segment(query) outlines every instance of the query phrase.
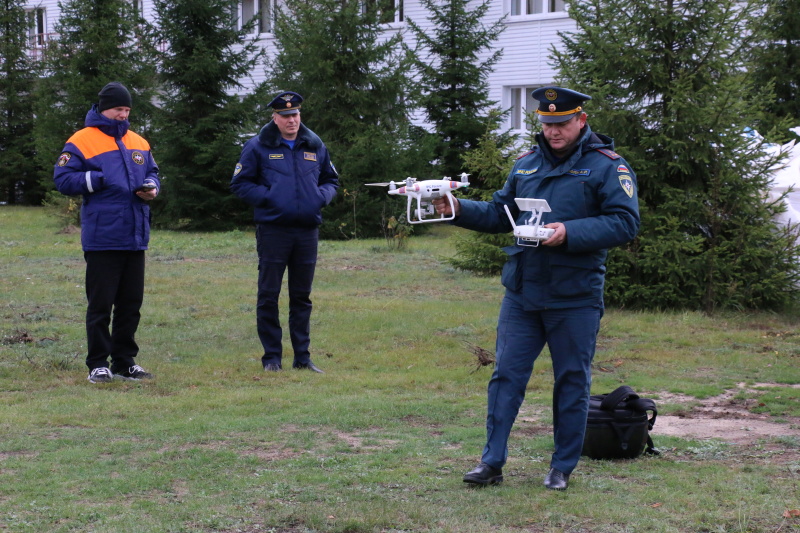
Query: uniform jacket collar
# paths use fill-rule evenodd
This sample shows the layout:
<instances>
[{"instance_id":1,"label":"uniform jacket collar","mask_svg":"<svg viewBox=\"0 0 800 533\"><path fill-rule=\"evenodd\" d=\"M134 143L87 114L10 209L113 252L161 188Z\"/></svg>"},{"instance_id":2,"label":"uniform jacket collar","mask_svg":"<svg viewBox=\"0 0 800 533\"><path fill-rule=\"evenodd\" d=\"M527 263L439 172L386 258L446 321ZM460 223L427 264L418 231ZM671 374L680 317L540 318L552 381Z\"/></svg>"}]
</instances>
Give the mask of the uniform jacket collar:
<instances>
[{"instance_id":1,"label":"uniform jacket collar","mask_svg":"<svg viewBox=\"0 0 800 533\"><path fill-rule=\"evenodd\" d=\"M570 161L577 161L584 153L602 148L614 151L614 142L612 138L602 134L594 133L588 124L584 128L583 133L576 146L569 156L563 159L558 160L552 153L542 133L538 133L536 136L537 143L545 156L551 161L555 162L559 166L565 162Z\"/></svg>"},{"instance_id":2,"label":"uniform jacket collar","mask_svg":"<svg viewBox=\"0 0 800 533\"><path fill-rule=\"evenodd\" d=\"M258 135L258 139L261 144L269 148L276 148L280 146L281 142L281 133L274 121L271 121L261 129ZM301 122L297 136L296 145L304 143L310 148L315 149L320 148L323 144L321 140L313 131L308 128Z\"/></svg>"},{"instance_id":3,"label":"uniform jacket collar","mask_svg":"<svg viewBox=\"0 0 800 533\"><path fill-rule=\"evenodd\" d=\"M110 119L102 115L97 108L97 104L93 104L91 108L87 113L85 120L85 127L95 127L105 134L112 137L119 139L125 136L128 131L130 124L128 120L121 121Z\"/></svg>"}]
</instances>

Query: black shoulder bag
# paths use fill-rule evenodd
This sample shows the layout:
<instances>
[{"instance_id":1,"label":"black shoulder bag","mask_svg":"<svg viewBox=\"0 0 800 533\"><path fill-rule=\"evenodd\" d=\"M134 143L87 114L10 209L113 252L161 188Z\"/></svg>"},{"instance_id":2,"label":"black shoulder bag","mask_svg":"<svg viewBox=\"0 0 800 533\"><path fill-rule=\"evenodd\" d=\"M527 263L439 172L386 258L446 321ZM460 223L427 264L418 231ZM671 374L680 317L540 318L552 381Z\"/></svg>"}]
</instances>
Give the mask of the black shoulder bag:
<instances>
[{"instance_id":1,"label":"black shoulder bag","mask_svg":"<svg viewBox=\"0 0 800 533\"><path fill-rule=\"evenodd\" d=\"M629 386L621 386L609 394L591 396L582 454L593 459L630 459L638 457L643 453L655 455L660 454L654 447L653 442L649 434L656 420L657 413L655 402L651 399L640 398ZM652 416L648 417L648 412L652 412Z\"/></svg>"}]
</instances>

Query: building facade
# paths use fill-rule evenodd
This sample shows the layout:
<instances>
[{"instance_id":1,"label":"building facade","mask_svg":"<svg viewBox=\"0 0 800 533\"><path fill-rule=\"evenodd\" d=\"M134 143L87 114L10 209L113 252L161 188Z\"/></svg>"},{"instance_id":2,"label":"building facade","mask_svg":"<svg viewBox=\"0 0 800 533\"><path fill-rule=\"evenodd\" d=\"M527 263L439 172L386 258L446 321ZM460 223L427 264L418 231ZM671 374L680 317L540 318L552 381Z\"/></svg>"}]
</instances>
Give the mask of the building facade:
<instances>
[{"instance_id":1,"label":"building facade","mask_svg":"<svg viewBox=\"0 0 800 533\"><path fill-rule=\"evenodd\" d=\"M526 111L534 109L537 105L530 95L533 89L553 82L556 72L551 55L551 47L560 45L559 32L574 30L575 25L567 14L564 0L493 0L484 23L490 25L504 17L505 28L495 45L504 52L488 78L490 100L497 101L505 109L512 109L506 127L522 132L525 126L524 119ZM60 13L58 0L28 0L29 38L32 55L37 55L50 39L56 38L55 29ZM240 0L238 4L237 21L246 21L256 17L258 22L254 31L259 42L269 54L275 52L275 40L272 31L274 13L285 0ZM410 19L424 29L428 24L428 12L418 0L383 0L394 4L395 10L387 10L386 31L404 31ZM153 0L131 0L147 20L154 20ZM252 72L252 78L255 83L262 81L266 72ZM404 38L411 39L410 32L403 32Z\"/></svg>"}]
</instances>

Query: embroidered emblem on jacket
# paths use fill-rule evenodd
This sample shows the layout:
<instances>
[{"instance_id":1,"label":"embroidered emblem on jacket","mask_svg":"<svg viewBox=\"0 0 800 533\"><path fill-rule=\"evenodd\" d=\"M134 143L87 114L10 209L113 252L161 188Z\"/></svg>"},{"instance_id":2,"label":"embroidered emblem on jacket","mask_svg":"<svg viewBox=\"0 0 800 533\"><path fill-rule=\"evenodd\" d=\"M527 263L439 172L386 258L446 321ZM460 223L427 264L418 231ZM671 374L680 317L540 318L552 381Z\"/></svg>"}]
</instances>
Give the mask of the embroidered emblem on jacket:
<instances>
[{"instance_id":1,"label":"embroidered emblem on jacket","mask_svg":"<svg viewBox=\"0 0 800 533\"><path fill-rule=\"evenodd\" d=\"M135 151L131 154L133 162L138 165L143 165L145 161L144 162L144 157L142 153L138 151Z\"/></svg>"},{"instance_id":2,"label":"embroidered emblem on jacket","mask_svg":"<svg viewBox=\"0 0 800 533\"><path fill-rule=\"evenodd\" d=\"M630 175L626 174L620 174L619 177L620 184L623 189L628 196L632 199L634 192L634 186L633 181Z\"/></svg>"},{"instance_id":3,"label":"embroidered emblem on jacket","mask_svg":"<svg viewBox=\"0 0 800 533\"><path fill-rule=\"evenodd\" d=\"M317 154L312 152L304 152L304 159L306 160L313 161L317 161Z\"/></svg>"},{"instance_id":4,"label":"embroidered emblem on jacket","mask_svg":"<svg viewBox=\"0 0 800 533\"><path fill-rule=\"evenodd\" d=\"M515 174L524 175L529 175L537 172L538 171L538 167L531 169L518 169Z\"/></svg>"},{"instance_id":5,"label":"embroidered emblem on jacket","mask_svg":"<svg viewBox=\"0 0 800 533\"><path fill-rule=\"evenodd\" d=\"M590 175L591 171L591 169L572 169L567 172L570 174L580 176L586 176Z\"/></svg>"},{"instance_id":6,"label":"embroidered emblem on jacket","mask_svg":"<svg viewBox=\"0 0 800 533\"><path fill-rule=\"evenodd\" d=\"M68 163L72 156L73 155L67 152L63 152L60 156L58 160L57 165L61 167L65 166Z\"/></svg>"},{"instance_id":7,"label":"embroidered emblem on jacket","mask_svg":"<svg viewBox=\"0 0 800 533\"><path fill-rule=\"evenodd\" d=\"M624 165L620 165L617 167L617 171L620 173L628 173L630 172L628 168Z\"/></svg>"},{"instance_id":8,"label":"embroidered emblem on jacket","mask_svg":"<svg viewBox=\"0 0 800 533\"><path fill-rule=\"evenodd\" d=\"M284 159L284 158L283 154L269 154L269 159Z\"/></svg>"},{"instance_id":9,"label":"embroidered emblem on jacket","mask_svg":"<svg viewBox=\"0 0 800 533\"><path fill-rule=\"evenodd\" d=\"M241 163L237 163L235 167L234 176L238 175L241 171L243 167L242 167Z\"/></svg>"}]
</instances>

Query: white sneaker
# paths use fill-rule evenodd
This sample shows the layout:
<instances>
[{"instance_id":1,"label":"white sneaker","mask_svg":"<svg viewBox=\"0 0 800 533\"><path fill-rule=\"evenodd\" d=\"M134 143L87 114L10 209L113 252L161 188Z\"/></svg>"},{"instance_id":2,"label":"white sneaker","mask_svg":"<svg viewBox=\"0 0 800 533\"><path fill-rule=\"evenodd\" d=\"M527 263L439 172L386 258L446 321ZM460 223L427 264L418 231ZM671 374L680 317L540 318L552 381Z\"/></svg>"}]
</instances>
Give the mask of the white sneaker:
<instances>
[{"instance_id":1,"label":"white sneaker","mask_svg":"<svg viewBox=\"0 0 800 533\"><path fill-rule=\"evenodd\" d=\"M127 369L115 373L114 375L130 380L152 379L154 376L150 373L145 370L139 365L133 365Z\"/></svg>"},{"instance_id":2,"label":"white sneaker","mask_svg":"<svg viewBox=\"0 0 800 533\"><path fill-rule=\"evenodd\" d=\"M113 375L111 371L107 368L103 367L99 367L92 370L89 375L87 379L92 383L105 383L113 381Z\"/></svg>"}]
</instances>

